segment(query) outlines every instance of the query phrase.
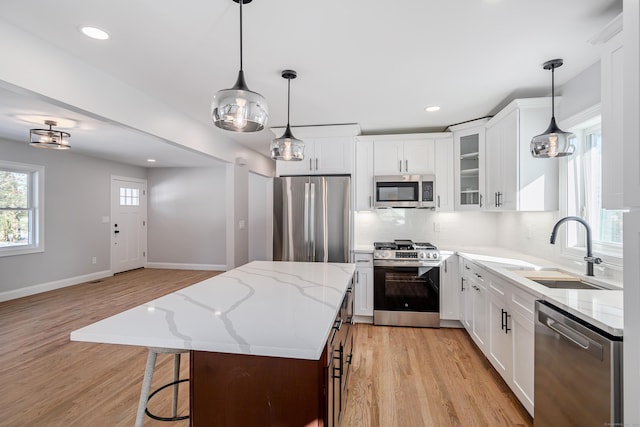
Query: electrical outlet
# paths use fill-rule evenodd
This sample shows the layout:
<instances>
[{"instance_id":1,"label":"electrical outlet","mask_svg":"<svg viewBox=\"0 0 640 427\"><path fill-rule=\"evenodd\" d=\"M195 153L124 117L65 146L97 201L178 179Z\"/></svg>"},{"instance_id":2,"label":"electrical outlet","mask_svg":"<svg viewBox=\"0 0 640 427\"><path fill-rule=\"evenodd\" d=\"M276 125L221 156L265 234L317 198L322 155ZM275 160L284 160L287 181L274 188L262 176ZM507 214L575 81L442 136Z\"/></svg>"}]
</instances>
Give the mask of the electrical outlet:
<instances>
[{"instance_id":1,"label":"electrical outlet","mask_svg":"<svg viewBox=\"0 0 640 427\"><path fill-rule=\"evenodd\" d=\"M92 257L92 264L96 264L97 263L97 259L94 255L94 257Z\"/></svg>"},{"instance_id":2,"label":"electrical outlet","mask_svg":"<svg viewBox=\"0 0 640 427\"><path fill-rule=\"evenodd\" d=\"M533 237L534 232L533 231L533 226L529 225L527 225L526 228L526 238L528 239L532 239Z\"/></svg>"},{"instance_id":3,"label":"electrical outlet","mask_svg":"<svg viewBox=\"0 0 640 427\"><path fill-rule=\"evenodd\" d=\"M438 222L434 222L433 224L434 232L440 232L441 230L440 223Z\"/></svg>"},{"instance_id":4,"label":"electrical outlet","mask_svg":"<svg viewBox=\"0 0 640 427\"><path fill-rule=\"evenodd\" d=\"M239 220L238 227L240 230L244 230L246 228L246 224L245 220Z\"/></svg>"}]
</instances>

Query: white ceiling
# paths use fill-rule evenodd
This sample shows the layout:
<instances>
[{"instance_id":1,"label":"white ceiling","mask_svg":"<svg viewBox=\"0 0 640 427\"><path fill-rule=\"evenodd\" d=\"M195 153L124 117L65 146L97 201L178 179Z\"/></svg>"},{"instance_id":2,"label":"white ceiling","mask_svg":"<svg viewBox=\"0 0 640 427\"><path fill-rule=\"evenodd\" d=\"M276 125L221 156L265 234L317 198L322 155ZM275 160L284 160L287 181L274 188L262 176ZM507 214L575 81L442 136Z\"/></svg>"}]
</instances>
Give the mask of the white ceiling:
<instances>
[{"instance_id":1,"label":"white ceiling","mask_svg":"<svg viewBox=\"0 0 640 427\"><path fill-rule=\"evenodd\" d=\"M316 2L296 0L255 0L244 7L244 68L248 86L268 99L271 127L286 124L286 81L279 76L283 69L292 68L299 73L291 85L291 125L358 123L365 134L443 131L448 125L491 114L500 105L517 96L541 96L550 92L550 73L541 69L543 61L562 57L566 64L555 73L557 87L599 60L600 48L587 41L621 11L621 0L324 0ZM2 0L0 18L142 91L191 118L213 127L209 114L211 98L216 91L234 85L239 65L239 27L238 4L230 0L109 0ZM167 157L159 166L206 165L211 159L173 144L32 93L17 90L0 81L0 136L24 141L32 124L18 117L24 115L57 116L73 119L82 124L73 130L71 143L77 151L144 166L147 157ZM267 130L254 134L236 134L215 129L238 142L266 155L273 134ZM77 30L85 24L107 29L112 37L104 43L88 39ZM442 107L437 113L425 113L424 107L435 104Z\"/></svg>"}]
</instances>

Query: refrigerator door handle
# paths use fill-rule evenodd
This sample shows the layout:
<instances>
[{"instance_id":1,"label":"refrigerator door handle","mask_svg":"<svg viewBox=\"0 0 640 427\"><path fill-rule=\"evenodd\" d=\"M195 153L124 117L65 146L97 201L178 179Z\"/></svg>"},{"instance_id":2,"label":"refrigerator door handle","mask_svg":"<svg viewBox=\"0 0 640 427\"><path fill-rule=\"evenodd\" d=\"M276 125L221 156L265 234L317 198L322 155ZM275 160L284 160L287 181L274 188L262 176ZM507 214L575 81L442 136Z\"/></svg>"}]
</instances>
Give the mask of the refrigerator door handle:
<instances>
[{"instance_id":1,"label":"refrigerator door handle","mask_svg":"<svg viewBox=\"0 0 640 427\"><path fill-rule=\"evenodd\" d=\"M308 219L309 233L310 259L311 263L316 261L315 257L316 253L315 230L315 183L310 183L309 200L310 200L309 211Z\"/></svg>"},{"instance_id":2,"label":"refrigerator door handle","mask_svg":"<svg viewBox=\"0 0 640 427\"><path fill-rule=\"evenodd\" d=\"M309 257L309 207L310 185L308 182L304 184L304 201L303 224L303 230L304 244L306 251L306 258L308 261Z\"/></svg>"}]
</instances>

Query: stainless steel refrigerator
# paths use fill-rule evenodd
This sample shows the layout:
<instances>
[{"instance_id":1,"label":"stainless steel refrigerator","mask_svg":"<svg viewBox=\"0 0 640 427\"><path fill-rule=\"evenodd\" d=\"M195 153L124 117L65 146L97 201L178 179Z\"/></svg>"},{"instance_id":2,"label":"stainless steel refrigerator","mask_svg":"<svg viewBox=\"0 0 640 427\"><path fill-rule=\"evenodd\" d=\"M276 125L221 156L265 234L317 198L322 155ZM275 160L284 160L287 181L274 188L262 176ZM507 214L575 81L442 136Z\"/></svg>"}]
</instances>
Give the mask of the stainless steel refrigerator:
<instances>
[{"instance_id":1,"label":"stainless steel refrigerator","mask_svg":"<svg viewBox=\"0 0 640 427\"><path fill-rule=\"evenodd\" d=\"M274 178L274 189L273 260L278 261L343 262L348 262L349 258L351 216L350 209L350 176L296 176L288 177Z\"/></svg>"}]
</instances>

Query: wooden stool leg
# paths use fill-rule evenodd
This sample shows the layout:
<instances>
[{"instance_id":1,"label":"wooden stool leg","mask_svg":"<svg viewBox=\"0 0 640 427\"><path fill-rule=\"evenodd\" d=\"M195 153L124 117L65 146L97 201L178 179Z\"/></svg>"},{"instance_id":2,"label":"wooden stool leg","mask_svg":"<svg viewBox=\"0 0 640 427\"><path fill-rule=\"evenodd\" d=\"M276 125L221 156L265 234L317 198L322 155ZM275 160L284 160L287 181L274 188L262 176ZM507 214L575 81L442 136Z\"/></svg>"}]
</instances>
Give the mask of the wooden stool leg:
<instances>
[{"instance_id":1,"label":"wooden stool leg","mask_svg":"<svg viewBox=\"0 0 640 427\"><path fill-rule=\"evenodd\" d=\"M148 399L149 393L157 356L157 353L150 349L149 350L141 392L136 420L135 427L142 427L144 421L145 411Z\"/></svg>"},{"instance_id":2,"label":"wooden stool leg","mask_svg":"<svg viewBox=\"0 0 640 427\"><path fill-rule=\"evenodd\" d=\"M176 418L177 414L178 396L179 384L178 382L180 378L180 365L181 357L180 353L176 353L174 359L174 381L173 392L172 413L172 417Z\"/></svg>"}]
</instances>

